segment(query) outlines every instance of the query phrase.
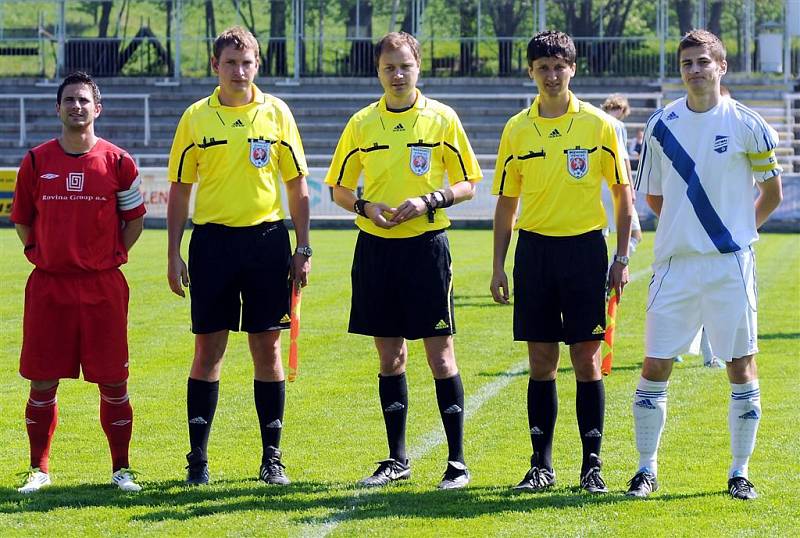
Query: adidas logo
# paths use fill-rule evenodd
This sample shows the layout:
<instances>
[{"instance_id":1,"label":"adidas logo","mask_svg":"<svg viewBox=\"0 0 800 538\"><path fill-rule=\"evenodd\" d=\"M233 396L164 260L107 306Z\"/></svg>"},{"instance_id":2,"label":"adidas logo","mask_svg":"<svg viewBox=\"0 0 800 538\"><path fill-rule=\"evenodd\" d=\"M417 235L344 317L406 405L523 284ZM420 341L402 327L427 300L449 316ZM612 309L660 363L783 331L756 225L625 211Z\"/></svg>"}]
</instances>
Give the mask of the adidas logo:
<instances>
[{"instance_id":1,"label":"adidas logo","mask_svg":"<svg viewBox=\"0 0 800 538\"><path fill-rule=\"evenodd\" d=\"M390 413L391 412L397 412L401 411L406 407L401 403L396 401L384 409L384 412Z\"/></svg>"},{"instance_id":2,"label":"adidas logo","mask_svg":"<svg viewBox=\"0 0 800 538\"><path fill-rule=\"evenodd\" d=\"M669 114L667 115L666 120L673 120L678 119L679 116L673 111Z\"/></svg>"},{"instance_id":3,"label":"adidas logo","mask_svg":"<svg viewBox=\"0 0 800 538\"><path fill-rule=\"evenodd\" d=\"M282 423L280 419L276 419L270 423L266 425L266 428L277 429L283 428L282 427Z\"/></svg>"},{"instance_id":4,"label":"adidas logo","mask_svg":"<svg viewBox=\"0 0 800 538\"><path fill-rule=\"evenodd\" d=\"M435 329L445 329L449 328L449 327L448 323L443 320L441 320L435 325Z\"/></svg>"},{"instance_id":5,"label":"adidas logo","mask_svg":"<svg viewBox=\"0 0 800 538\"><path fill-rule=\"evenodd\" d=\"M237 119L232 125L232 127L236 128L245 126L243 122L239 119Z\"/></svg>"},{"instance_id":6,"label":"adidas logo","mask_svg":"<svg viewBox=\"0 0 800 538\"><path fill-rule=\"evenodd\" d=\"M744 414L741 415L737 418L748 420L755 420L759 419L759 415L755 409L753 409Z\"/></svg>"},{"instance_id":7,"label":"adidas logo","mask_svg":"<svg viewBox=\"0 0 800 538\"><path fill-rule=\"evenodd\" d=\"M539 427L534 426L534 427L530 429L530 434L533 435L543 435L543 431L538 428Z\"/></svg>"},{"instance_id":8,"label":"adidas logo","mask_svg":"<svg viewBox=\"0 0 800 538\"><path fill-rule=\"evenodd\" d=\"M462 412L462 408L456 404L454 404L444 410L444 414L457 414Z\"/></svg>"},{"instance_id":9,"label":"adidas logo","mask_svg":"<svg viewBox=\"0 0 800 538\"><path fill-rule=\"evenodd\" d=\"M554 129L549 133L548 138L554 138L561 137L561 133L557 130L559 129Z\"/></svg>"},{"instance_id":10,"label":"adidas logo","mask_svg":"<svg viewBox=\"0 0 800 538\"><path fill-rule=\"evenodd\" d=\"M131 423L132 422L131 420L123 419L121 420L120 420L113 422L112 423L113 426L125 426Z\"/></svg>"},{"instance_id":11,"label":"adidas logo","mask_svg":"<svg viewBox=\"0 0 800 538\"><path fill-rule=\"evenodd\" d=\"M599 431L599 430L595 428L584 434L584 438L598 438L602 437L602 435Z\"/></svg>"},{"instance_id":12,"label":"adidas logo","mask_svg":"<svg viewBox=\"0 0 800 538\"><path fill-rule=\"evenodd\" d=\"M643 399L636 402L635 401L635 406L647 409L655 409L655 405L648 399Z\"/></svg>"},{"instance_id":13,"label":"adidas logo","mask_svg":"<svg viewBox=\"0 0 800 538\"><path fill-rule=\"evenodd\" d=\"M405 130L404 125L403 127L402 123L398 123L393 129L393 132L404 132Z\"/></svg>"},{"instance_id":14,"label":"adidas logo","mask_svg":"<svg viewBox=\"0 0 800 538\"><path fill-rule=\"evenodd\" d=\"M603 334L605 331L599 324L592 332L593 335Z\"/></svg>"},{"instance_id":15,"label":"adidas logo","mask_svg":"<svg viewBox=\"0 0 800 538\"><path fill-rule=\"evenodd\" d=\"M189 420L189 424L204 425L208 424L206 420L202 417L198 416L193 418Z\"/></svg>"},{"instance_id":16,"label":"adidas logo","mask_svg":"<svg viewBox=\"0 0 800 538\"><path fill-rule=\"evenodd\" d=\"M291 321L290 315L286 314L281 318L280 323L290 323Z\"/></svg>"},{"instance_id":17,"label":"adidas logo","mask_svg":"<svg viewBox=\"0 0 800 538\"><path fill-rule=\"evenodd\" d=\"M50 180L55 179L59 177L59 175L54 173L46 173L42 175L39 177L46 180Z\"/></svg>"},{"instance_id":18,"label":"adidas logo","mask_svg":"<svg viewBox=\"0 0 800 538\"><path fill-rule=\"evenodd\" d=\"M30 419L26 417L25 420L26 425L35 424L36 424L36 421Z\"/></svg>"}]
</instances>

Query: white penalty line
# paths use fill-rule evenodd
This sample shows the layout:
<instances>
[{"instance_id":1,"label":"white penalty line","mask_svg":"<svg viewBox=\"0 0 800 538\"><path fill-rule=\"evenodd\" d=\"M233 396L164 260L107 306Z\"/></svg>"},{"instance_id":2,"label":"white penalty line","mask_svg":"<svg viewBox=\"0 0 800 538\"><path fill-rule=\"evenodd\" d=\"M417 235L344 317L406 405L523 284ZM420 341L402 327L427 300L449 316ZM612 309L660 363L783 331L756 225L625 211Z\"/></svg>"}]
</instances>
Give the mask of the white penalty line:
<instances>
[{"instance_id":1,"label":"white penalty line","mask_svg":"<svg viewBox=\"0 0 800 538\"><path fill-rule=\"evenodd\" d=\"M528 362L527 358L504 371L499 378L481 387L475 395L468 397L464 416L465 422L477 413L482 407L496 396L512 382L515 376L527 372L528 368ZM377 492L379 488L358 490L351 498L343 509L330 517L319 526L309 525L300 532L301 536L318 537L326 537L341 524L355 514L356 507L363 502L373 493ZM412 448L408 453L409 459L414 460L422 459L438 446L447 442L443 431L437 429L431 431L424 435L420 443ZM652 269L646 268L633 273L629 278L629 284L651 273Z\"/></svg>"},{"instance_id":2,"label":"white penalty line","mask_svg":"<svg viewBox=\"0 0 800 538\"><path fill-rule=\"evenodd\" d=\"M513 381L515 376L527 372L528 362L527 357L501 374L499 378L481 387L479 391L467 399L464 415L465 422L469 419ZM327 536L341 524L354 514L356 507L379 488L358 490L343 509L329 518L323 523L316 527L307 528L301 531L301 536L323 537ZM438 446L446 442L446 437L440 429L432 430L423 437L420 443L413 447L408 454L409 459L414 460L422 459Z\"/></svg>"}]
</instances>

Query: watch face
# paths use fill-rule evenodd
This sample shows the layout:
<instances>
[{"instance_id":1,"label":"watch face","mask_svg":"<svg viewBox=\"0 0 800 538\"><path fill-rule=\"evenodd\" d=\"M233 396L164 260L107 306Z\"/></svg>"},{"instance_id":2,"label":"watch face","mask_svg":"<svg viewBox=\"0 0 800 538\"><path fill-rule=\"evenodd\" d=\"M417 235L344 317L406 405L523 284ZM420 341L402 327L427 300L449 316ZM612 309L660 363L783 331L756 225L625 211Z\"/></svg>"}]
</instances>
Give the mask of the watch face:
<instances>
[{"instance_id":1,"label":"watch face","mask_svg":"<svg viewBox=\"0 0 800 538\"><path fill-rule=\"evenodd\" d=\"M310 246L305 246L303 247L298 247L296 248L296 252L301 254L307 257L311 257L313 252Z\"/></svg>"}]
</instances>

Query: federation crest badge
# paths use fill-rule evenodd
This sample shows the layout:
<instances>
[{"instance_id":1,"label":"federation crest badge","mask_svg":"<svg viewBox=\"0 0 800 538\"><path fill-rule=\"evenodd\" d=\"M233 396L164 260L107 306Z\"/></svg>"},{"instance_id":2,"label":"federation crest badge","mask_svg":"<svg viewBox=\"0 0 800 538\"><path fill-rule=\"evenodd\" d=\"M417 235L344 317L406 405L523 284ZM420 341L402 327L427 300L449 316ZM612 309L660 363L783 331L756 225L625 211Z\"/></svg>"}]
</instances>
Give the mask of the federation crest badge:
<instances>
[{"instance_id":1,"label":"federation crest badge","mask_svg":"<svg viewBox=\"0 0 800 538\"><path fill-rule=\"evenodd\" d=\"M567 163L567 168L570 175L578 180L583 177L588 173L589 158L589 153L587 149L566 149Z\"/></svg>"},{"instance_id":2,"label":"federation crest badge","mask_svg":"<svg viewBox=\"0 0 800 538\"><path fill-rule=\"evenodd\" d=\"M270 148L272 142L260 139L251 139L249 152L250 156L250 162L257 168L265 167L268 163L270 158Z\"/></svg>"},{"instance_id":3,"label":"federation crest badge","mask_svg":"<svg viewBox=\"0 0 800 538\"><path fill-rule=\"evenodd\" d=\"M411 146L410 163L410 168L413 173L419 176L426 174L430 169L432 148L427 147Z\"/></svg>"}]
</instances>

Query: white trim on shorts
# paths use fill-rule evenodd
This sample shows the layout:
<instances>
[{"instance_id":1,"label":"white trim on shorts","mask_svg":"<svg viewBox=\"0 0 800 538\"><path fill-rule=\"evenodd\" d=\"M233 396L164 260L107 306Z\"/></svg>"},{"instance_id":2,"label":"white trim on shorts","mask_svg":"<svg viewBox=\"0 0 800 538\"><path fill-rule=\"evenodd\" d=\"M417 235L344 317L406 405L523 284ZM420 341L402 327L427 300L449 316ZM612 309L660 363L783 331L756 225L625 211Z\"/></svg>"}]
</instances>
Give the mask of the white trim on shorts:
<instances>
[{"instance_id":1,"label":"white trim on shorts","mask_svg":"<svg viewBox=\"0 0 800 538\"><path fill-rule=\"evenodd\" d=\"M737 252L721 254L717 253L674 256L659 264L654 264L648 295L646 322L646 357L668 359L689 352L691 344L701 327L705 327L714 355L726 361L757 353L757 294L754 252L749 247Z\"/></svg>"}]
</instances>

